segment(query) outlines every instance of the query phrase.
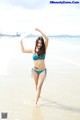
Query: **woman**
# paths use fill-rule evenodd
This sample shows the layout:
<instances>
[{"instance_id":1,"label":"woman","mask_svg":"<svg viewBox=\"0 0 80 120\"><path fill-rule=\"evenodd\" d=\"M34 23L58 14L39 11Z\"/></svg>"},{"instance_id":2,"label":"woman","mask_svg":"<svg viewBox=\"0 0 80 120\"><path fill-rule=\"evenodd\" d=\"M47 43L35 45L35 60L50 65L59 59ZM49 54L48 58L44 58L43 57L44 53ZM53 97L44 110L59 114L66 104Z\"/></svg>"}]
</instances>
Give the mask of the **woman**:
<instances>
[{"instance_id":1,"label":"woman","mask_svg":"<svg viewBox=\"0 0 80 120\"><path fill-rule=\"evenodd\" d=\"M36 105L38 101L41 93L41 89L45 78L46 77L46 73L45 60L46 51L48 46L48 38L40 29L36 28L35 30L39 32L40 32L43 37L38 37L36 41L35 47L34 51L33 49L27 50L25 49L23 45L23 41L21 39L20 45L21 43L21 49L23 53L32 53L33 54L34 66L32 69L32 71L36 87L36 94L35 103ZM43 38L44 36L44 40Z\"/></svg>"}]
</instances>

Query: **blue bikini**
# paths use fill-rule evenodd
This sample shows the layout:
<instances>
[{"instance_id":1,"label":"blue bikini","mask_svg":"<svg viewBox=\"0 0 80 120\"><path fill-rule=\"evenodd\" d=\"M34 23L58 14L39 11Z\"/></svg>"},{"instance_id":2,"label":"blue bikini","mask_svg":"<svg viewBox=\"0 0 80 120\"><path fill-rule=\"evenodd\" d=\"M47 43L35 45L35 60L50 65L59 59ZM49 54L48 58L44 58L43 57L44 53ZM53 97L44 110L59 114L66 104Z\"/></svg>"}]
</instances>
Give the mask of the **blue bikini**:
<instances>
[{"instance_id":1,"label":"blue bikini","mask_svg":"<svg viewBox=\"0 0 80 120\"><path fill-rule=\"evenodd\" d=\"M45 59L45 55L42 55L38 57L38 55L34 53L33 56L33 60L44 60Z\"/></svg>"},{"instance_id":2,"label":"blue bikini","mask_svg":"<svg viewBox=\"0 0 80 120\"><path fill-rule=\"evenodd\" d=\"M45 59L45 55L38 56L38 55L34 53L33 56L33 60L44 60ZM45 71L46 74L46 68L44 68L44 69L39 71L34 69L33 67L32 70L36 72L38 75L42 72ZM35 68L36 68L36 67L35 66Z\"/></svg>"}]
</instances>

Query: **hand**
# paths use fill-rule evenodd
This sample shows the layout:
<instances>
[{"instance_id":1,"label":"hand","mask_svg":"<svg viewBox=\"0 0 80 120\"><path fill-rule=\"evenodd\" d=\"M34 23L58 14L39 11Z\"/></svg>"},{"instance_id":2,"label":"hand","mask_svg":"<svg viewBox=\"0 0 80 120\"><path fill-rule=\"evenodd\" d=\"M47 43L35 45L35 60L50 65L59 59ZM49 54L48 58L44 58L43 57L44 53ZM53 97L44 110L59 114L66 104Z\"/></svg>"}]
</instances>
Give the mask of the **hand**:
<instances>
[{"instance_id":1,"label":"hand","mask_svg":"<svg viewBox=\"0 0 80 120\"><path fill-rule=\"evenodd\" d=\"M37 28L34 29L39 32L41 31Z\"/></svg>"},{"instance_id":2,"label":"hand","mask_svg":"<svg viewBox=\"0 0 80 120\"><path fill-rule=\"evenodd\" d=\"M20 39L22 39L26 38L26 33L25 32L21 34Z\"/></svg>"}]
</instances>

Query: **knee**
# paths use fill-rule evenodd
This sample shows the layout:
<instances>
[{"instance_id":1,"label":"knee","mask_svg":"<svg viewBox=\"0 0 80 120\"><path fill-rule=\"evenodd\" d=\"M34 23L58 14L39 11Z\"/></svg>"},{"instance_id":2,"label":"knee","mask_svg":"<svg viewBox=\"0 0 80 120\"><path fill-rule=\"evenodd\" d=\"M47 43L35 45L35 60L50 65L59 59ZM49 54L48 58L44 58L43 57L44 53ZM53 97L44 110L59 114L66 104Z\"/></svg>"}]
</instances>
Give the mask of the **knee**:
<instances>
[{"instance_id":1,"label":"knee","mask_svg":"<svg viewBox=\"0 0 80 120\"><path fill-rule=\"evenodd\" d=\"M43 85L38 85L37 88L37 90L41 90L42 86Z\"/></svg>"}]
</instances>

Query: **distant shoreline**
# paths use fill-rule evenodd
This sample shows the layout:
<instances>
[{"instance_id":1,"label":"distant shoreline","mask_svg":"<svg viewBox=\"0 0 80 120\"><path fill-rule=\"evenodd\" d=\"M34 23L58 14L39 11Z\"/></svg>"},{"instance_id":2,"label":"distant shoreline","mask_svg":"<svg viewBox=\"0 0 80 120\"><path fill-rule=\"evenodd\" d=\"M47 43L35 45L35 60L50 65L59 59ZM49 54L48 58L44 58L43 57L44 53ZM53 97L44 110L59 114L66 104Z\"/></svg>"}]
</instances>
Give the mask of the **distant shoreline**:
<instances>
[{"instance_id":1,"label":"distant shoreline","mask_svg":"<svg viewBox=\"0 0 80 120\"><path fill-rule=\"evenodd\" d=\"M20 37L22 35L19 34L14 34L16 35L11 34L13 35L9 34L0 34L0 37Z\"/></svg>"},{"instance_id":2,"label":"distant shoreline","mask_svg":"<svg viewBox=\"0 0 80 120\"><path fill-rule=\"evenodd\" d=\"M64 34L66 35L49 35L47 36L51 38L54 37L80 37L80 35L70 35ZM20 34L10 35L8 34L0 34L0 37L20 37L22 35ZM39 37L41 35L36 35L30 34L26 36L26 38Z\"/></svg>"},{"instance_id":3,"label":"distant shoreline","mask_svg":"<svg viewBox=\"0 0 80 120\"><path fill-rule=\"evenodd\" d=\"M66 35L48 35L48 37L80 37L80 35L70 35L64 34ZM39 37L39 35L36 35L30 34L25 37Z\"/></svg>"}]
</instances>

